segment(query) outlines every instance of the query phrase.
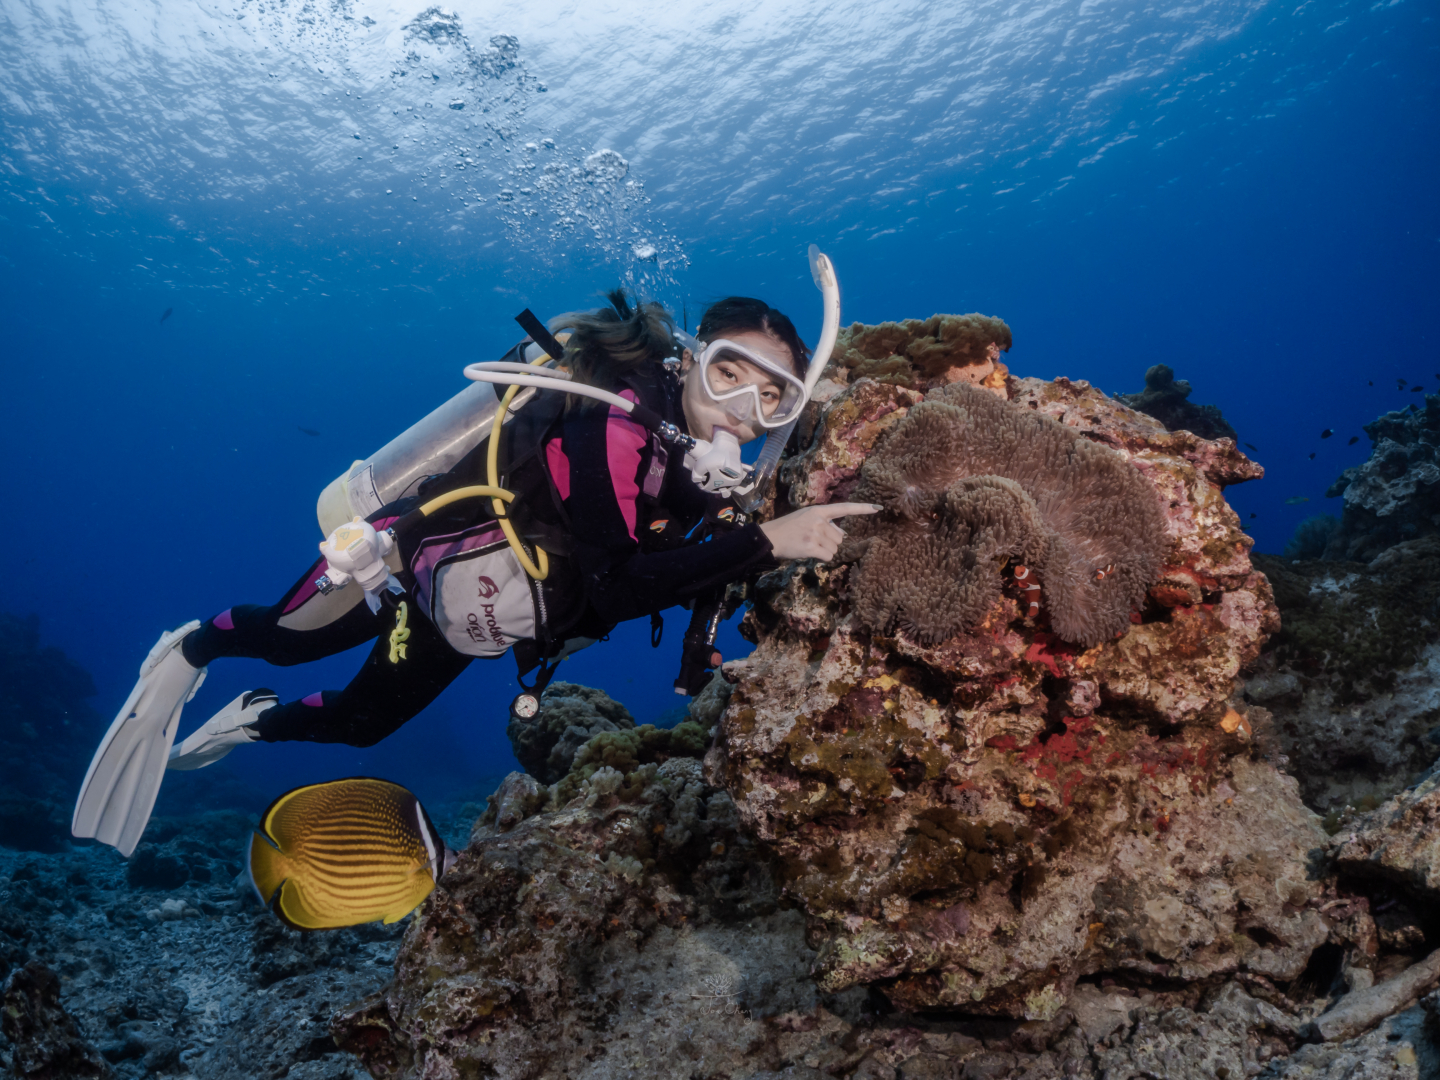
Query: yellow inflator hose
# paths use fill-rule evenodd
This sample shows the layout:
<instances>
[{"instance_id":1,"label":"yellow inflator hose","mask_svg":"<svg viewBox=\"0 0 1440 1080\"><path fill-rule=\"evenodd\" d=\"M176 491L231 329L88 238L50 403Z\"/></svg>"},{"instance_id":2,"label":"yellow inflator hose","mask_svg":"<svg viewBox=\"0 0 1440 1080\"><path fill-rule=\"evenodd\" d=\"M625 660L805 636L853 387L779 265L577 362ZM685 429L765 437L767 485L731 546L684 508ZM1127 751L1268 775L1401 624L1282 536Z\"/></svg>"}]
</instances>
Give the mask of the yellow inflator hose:
<instances>
[{"instance_id":1,"label":"yellow inflator hose","mask_svg":"<svg viewBox=\"0 0 1440 1080\"><path fill-rule=\"evenodd\" d=\"M462 487L443 494L422 505L418 510L425 517L452 503L469 497L491 497L494 513L514 554L528 575L537 580L544 580L548 575L549 566L547 553L536 545L537 564L530 559L508 516L506 504L513 501L515 497L513 493L500 487L498 483L498 452L502 426L509 407L520 387L512 384L501 399L494 418L487 451L487 484ZM536 367L551 359L548 355L543 355L531 363Z\"/></svg>"}]
</instances>

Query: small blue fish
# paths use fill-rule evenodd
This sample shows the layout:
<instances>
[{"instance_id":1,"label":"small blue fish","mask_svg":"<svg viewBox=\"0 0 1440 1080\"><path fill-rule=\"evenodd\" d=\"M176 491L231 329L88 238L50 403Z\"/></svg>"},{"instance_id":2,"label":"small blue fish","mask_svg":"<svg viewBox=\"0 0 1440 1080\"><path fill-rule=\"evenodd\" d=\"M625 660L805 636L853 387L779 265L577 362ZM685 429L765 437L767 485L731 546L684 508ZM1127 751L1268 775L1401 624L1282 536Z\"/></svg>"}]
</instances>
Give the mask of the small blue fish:
<instances>
[{"instance_id":1,"label":"small blue fish","mask_svg":"<svg viewBox=\"0 0 1440 1080\"><path fill-rule=\"evenodd\" d=\"M166 308L160 318L159 322L163 324L173 313L173 308Z\"/></svg>"},{"instance_id":2,"label":"small blue fish","mask_svg":"<svg viewBox=\"0 0 1440 1080\"><path fill-rule=\"evenodd\" d=\"M1308 502L1309 498L1305 496L1293 496L1285 500L1285 505L1296 505Z\"/></svg>"}]
</instances>

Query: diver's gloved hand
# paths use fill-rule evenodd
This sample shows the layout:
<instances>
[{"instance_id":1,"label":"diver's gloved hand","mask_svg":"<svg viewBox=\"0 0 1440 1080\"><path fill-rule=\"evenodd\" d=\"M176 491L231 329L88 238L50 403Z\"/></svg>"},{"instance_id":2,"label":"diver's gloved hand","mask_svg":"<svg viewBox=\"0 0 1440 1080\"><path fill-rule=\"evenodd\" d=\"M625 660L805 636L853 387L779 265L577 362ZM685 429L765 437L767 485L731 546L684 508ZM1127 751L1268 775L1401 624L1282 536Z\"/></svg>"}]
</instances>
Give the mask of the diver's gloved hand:
<instances>
[{"instance_id":1,"label":"diver's gloved hand","mask_svg":"<svg viewBox=\"0 0 1440 1080\"><path fill-rule=\"evenodd\" d=\"M839 503L804 508L761 525L761 529L770 541L773 555L780 560L812 558L828 561L834 557L845 536L843 530L834 523L834 519L855 515L872 514L882 509L881 505L866 503Z\"/></svg>"}]
</instances>

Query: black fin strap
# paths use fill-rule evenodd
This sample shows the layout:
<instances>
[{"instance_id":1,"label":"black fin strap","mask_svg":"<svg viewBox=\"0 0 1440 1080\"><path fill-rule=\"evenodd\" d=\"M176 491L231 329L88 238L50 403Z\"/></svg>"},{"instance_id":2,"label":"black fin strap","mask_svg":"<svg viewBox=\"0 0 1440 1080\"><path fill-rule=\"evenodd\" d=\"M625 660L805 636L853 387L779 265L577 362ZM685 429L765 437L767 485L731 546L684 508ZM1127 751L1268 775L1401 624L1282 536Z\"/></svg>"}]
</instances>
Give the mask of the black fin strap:
<instances>
[{"instance_id":1,"label":"black fin strap","mask_svg":"<svg viewBox=\"0 0 1440 1080\"><path fill-rule=\"evenodd\" d=\"M653 612L650 617L651 629L651 644L652 648L659 648L663 636L664 624L663 616L657 612Z\"/></svg>"},{"instance_id":2,"label":"black fin strap","mask_svg":"<svg viewBox=\"0 0 1440 1080\"><path fill-rule=\"evenodd\" d=\"M554 360L563 359L564 347L530 309L526 308L514 319L537 344Z\"/></svg>"}]
</instances>

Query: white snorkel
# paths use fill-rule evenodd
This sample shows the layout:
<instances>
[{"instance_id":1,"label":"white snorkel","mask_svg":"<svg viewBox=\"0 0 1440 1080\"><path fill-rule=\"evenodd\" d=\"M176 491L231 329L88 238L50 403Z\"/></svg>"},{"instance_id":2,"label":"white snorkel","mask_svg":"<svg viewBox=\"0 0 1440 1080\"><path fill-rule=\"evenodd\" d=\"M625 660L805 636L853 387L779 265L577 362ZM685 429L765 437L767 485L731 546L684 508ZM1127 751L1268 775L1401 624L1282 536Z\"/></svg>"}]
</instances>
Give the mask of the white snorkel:
<instances>
[{"instance_id":1,"label":"white snorkel","mask_svg":"<svg viewBox=\"0 0 1440 1080\"><path fill-rule=\"evenodd\" d=\"M808 250L812 278L822 293L824 306L821 336L813 352L805 379L805 396L808 401L829 360L838 336L840 316L840 292L833 262L812 243ZM752 480L749 484L732 492L732 496L738 508L745 513L752 513L765 499L780 459L799 418L795 416L785 427L769 431L764 446L751 471Z\"/></svg>"}]
</instances>

